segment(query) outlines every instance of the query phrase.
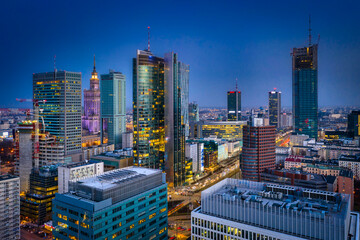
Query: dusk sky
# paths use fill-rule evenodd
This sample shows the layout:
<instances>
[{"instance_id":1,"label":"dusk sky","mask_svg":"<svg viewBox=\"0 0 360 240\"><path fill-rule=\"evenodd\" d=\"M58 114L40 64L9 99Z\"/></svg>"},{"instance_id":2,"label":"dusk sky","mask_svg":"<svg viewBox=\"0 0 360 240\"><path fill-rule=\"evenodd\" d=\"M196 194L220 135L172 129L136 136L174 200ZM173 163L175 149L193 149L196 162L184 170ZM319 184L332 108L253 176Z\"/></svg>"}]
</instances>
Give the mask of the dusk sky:
<instances>
[{"instance_id":1,"label":"dusk sky","mask_svg":"<svg viewBox=\"0 0 360 240\"><path fill-rule=\"evenodd\" d=\"M101 74L113 69L126 74L127 94L127 106L131 108L132 96L132 59L136 54L136 49L145 49L147 45L147 26L151 26L151 50L155 55L163 56L165 52L177 52L180 60L190 65L190 101L197 101L200 106L226 106L226 91L235 89L235 78L239 78L239 88L242 92L243 106L267 106L268 91L275 87L283 93L283 106L291 106L291 48L306 46L308 39L308 15L312 17L313 41L317 42L319 33L321 36L319 46L319 106L360 106L360 69L359 65L360 47L360 1L210 1L73 1L26 1L3 1L0 11L0 54L1 84L0 107L24 107L28 105L15 102L15 98L32 98L32 73L53 71L53 56L56 55L56 65L59 70L82 72L83 88L88 88L94 53L97 61L97 71Z\"/></svg>"}]
</instances>

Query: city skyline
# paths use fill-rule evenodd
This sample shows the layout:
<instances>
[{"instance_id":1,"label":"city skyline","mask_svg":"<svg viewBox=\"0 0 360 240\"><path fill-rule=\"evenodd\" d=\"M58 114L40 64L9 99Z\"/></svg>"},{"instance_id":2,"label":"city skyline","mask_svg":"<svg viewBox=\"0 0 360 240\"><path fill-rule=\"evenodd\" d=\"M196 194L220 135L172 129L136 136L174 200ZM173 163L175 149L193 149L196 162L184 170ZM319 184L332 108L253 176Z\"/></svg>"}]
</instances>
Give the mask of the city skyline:
<instances>
[{"instance_id":1,"label":"city skyline","mask_svg":"<svg viewBox=\"0 0 360 240\"><path fill-rule=\"evenodd\" d=\"M185 6L159 6L155 4L149 7L152 13L140 12L132 16L111 17L100 12L109 5L105 4L95 11L96 7L91 1L85 6L75 2L70 10L61 5L53 17L42 11L42 7L51 8L52 3L46 6L29 6L33 11L27 11L26 4L16 9L22 17L16 20L9 16L8 21L14 21L15 25L21 27L22 31L5 27L5 32L8 36L1 45L6 47L0 60L4 73L2 82L7 90L0 98L0 107L25 107L16 102L14 98L29 98L32 92L26 89L31 86L31 74L35 72L53 71L53 56L57 55L56 68L83 73L84 82L82 89L88 88L92 65L92 57L95 53L98 60L97 67L100 74L108 72L108 68L123 72L127 79L127 109L131 106L132 93L131 74L131 59L137 49L145 49L147 45L147 26L151 26L151 47L154 54L161 55L170 50L181 54L183 59L192 66L189 101L197 101L200 106L226 106L226 97L222 93L232 88L236 77L239 79L239 89L243 94L243 106L267 105L267 92L275 87L283 92L283 106L291 106L291 48L305 46L307 41L308 15L312 14L313 41L317 42L318 34L321 34L319 57L319 106L333 106L353 105L360 100L355 90L360 86L358 79L360 74L352 60L359 54L359 44L360 32L356 26L360 20L358 14L352 14L357 7L356 3L338 7L334 2L326 5L309 3L302 7L296 6L298 11L290 12L295 3L276 2L272 7L273 11L265 11L266 2L262 3L264 8L258 8L250 3L242 4L238 3L227 6L212 4L206 5L206 13L202 12L200 1L189 8ZM175 7L177 13L190 14L194 11L200 11L198 16L192 16L181 21L174 21L175 28L161 20L151 19L150 14L162 14L166 18L171 7ZM91 14L99 11L100 18L90 19L85 22L81 20L82 14ZM111 39L103 36L116 29L123 38ZM54 28L60 30L52 32L45 37L41 31L54 23ZM57 20L62 9L71 16L63 22ZM127 3L123 7L133 11L136 6ZM72 15L79 9L84 10L78 15ZM24 87L18 91L14 91L19 84ZM15 42L9 40L14 39L15 34L19 34ZM219 7L219 18L214 18ZM34 23L25 22L30 18ZM30 24L31 31L25 29ZM113 9L120 7L115 3ZM66 35L64 31L68 31L71 36ZM84 37L91 35L91 40ZM25 33L27 38L21 38ZM212 99L206 99L211 94ZM208 51L212 52L211 58Z\"/></svg>"}]
</instances>

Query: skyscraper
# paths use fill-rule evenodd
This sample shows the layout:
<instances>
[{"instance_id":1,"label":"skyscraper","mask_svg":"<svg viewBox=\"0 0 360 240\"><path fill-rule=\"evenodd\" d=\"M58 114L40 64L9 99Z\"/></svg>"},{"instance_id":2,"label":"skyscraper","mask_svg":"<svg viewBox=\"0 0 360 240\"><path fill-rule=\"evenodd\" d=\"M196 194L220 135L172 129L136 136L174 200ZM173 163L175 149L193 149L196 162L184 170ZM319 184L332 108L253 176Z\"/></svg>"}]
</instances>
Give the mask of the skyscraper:
<instances>
[{"instance_id":1,"label":"skyscraper","mask_svg":"<svg viewBox=\"0 0 360 240\"><path fill-rule=\"evenodd\" d=\"M133 100L134 146L134 161L136 165L145 167L161 169L166 171L167 180L171 186L177 186L182 184L185 180L185 142L186 130L189 125L189 116L188 109L181 106L188 106L189 66L179 61L176 53L169 53L165 54L165 58L156 57L148 50L137 50L137 56L133 62Z\"/></svg>"},{"instance_id":2,"label":"skyscraper","mask_svg":"<svg viewBox=\"0 0 360 240\"><path fill-rule=\"evenodd\" d=\"M138 166L165 170L164 162L165 146L165 121L164 117L165 111L164 84L164 59L153 55L149 50L137 50L137 56L133 60L133 120L134 134L133 138L134 162Z\"/></svg>"},{"instance_id":3,"label":"skyscraper","mask_svg":"<svg viewBox=\"0 0 360 240\"><path fill-rule=\"evenodd\" d=\"M260 181L260 175L266 168L273 169L275 166L275 126L249 126L247 125L243 127L242 167L243 178L249 180Z\"/></svg>"},{"instance_id":4,"label":"skyscraper","mask_svg":"<svg viewBox=\"0 0 360 240\"><path fill-rule=\"evenodd\" d=\"M191 103L189 103L189 123L198 122L199 120L199 107L197 103L193 102Z\"/></svg>"},{"instance_id":5,"label":"skyscraper","mask_svg":"<svg viewBox=\"0 0 360 240\"><path fill-rule=\"evenodd\" d=\"M178 61L178 55L172 52L170 53L166 53L164 58L165 64L165 129L165 168L167 179L170 185L178 186L184 183L185 179L185 142L186 128L188 128L188 108L181 106L188 106L188 94L189 72L189 66Z\"/></svg>"},{"instance_id":6,"label":"skyscraper","mask_svg":"<svg viewBox=\"0 0 360 240\"><path fill-rule=\"evenodd\" d=\"M241 119L241 93L242 92L238 91L237 82L237 78L236 80L236 87L235 91L228 91L227 94L227 99L228 121L240 121Z\"/></svg>"},{"instance_id":7,"label":"skyscraper","mask_svg":"<svg viewBox=\"0 0 360 240\"><path fill-rule=\"evenodd\" d=\"M93 71L91 75L90 84L90 88L89 90L85 89L84 92L84 108L83 127L83 131L87 131L91 134L98 134L100 131L100 95L99 82L98 73L96 72L95 61L95 55L94 57L94 64Z\"/></svg>"},{"instance_id":8,"label":"skyscraper","mask_svg":"<svg viewBox=\"0 0 360 240\"><path fill-rule=\"evenodd\" d=\"M82 122L81 118L82 113L81 98L81 73L54 70L54 72L38 73L33 74L33 98L39 102L39 107L44 110L40 114L44 119L45 127L46 131L55 136L58 142L64 144L65 148L65 156L71 155L73 161L77 161L81 159L81 153Z\"/></svg>"},{"instance_id":9,"label":"skyscraper","mask_svg":"<svg viewBox=\"0 0 360 240\"><path fill-rule=\"evenodd\" d=\"M301 48L293 48L292 57L292 88L293 120L293 125L295 133L308 135L311 138L317 138L318 134L318 60L317 56L318 52L318 44L311 44L311 29L309 29L309 46Z\"/></svg>"},{"instance_id":10,"label":"skyscraper","mask_svg":"<svg viewBox=\"0 0 360 240\"><path fill-rule=\"evenodd\" d=\"M126 89L125 85L126 83L125 76L120 72L109 71L109 74L101 74L101 80L100 84L101 86L100 90L101 102L101 135L102 143L106 141L111 144L114 144L117 149L121 147L122 138L121 134L126 131Z\"/></svg>"},{"instance_id":11,"label":"skyscraper","mask_svg":"<svg viewBox=\"0 0 360 240\"><path fill-rule=\"evenodd\" d=\"M281 107L281 92L279 92L274 89L274 91L270 91L269 94L269 124L272 125L276 126L278 128L280 127L280 123Z\"/></svg>"}]
</instances>

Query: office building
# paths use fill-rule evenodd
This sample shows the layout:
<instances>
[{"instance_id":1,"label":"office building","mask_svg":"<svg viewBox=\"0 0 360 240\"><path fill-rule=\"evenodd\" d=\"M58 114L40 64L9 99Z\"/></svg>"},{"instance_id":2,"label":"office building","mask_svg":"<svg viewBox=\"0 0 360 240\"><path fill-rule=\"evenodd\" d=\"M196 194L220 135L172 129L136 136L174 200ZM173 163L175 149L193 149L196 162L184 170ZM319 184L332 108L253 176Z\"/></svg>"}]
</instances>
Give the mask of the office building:
<instances>
[{"instance_id":1,"label":"office building","mask_svg":"<svg viewBox=\"0 0 360 240\"><path fill-rule=\"evenodd\" d=\"M164 116L165 110L164 87L164 59L153 55L150 51L146 51L137 50L137 56L133 60L133 117L134 137L133 135L134 161L135 165L145 167L164 170L165 166L164 162L165 156L165 121Z\"/></svg>"},{"instance_id":2,"label":"office building","mask_svg":"<svg viewBox=\"0 0 360 240\"><path fill-rule=\"evenodd\" d=\"M226 179L201 192L201 206L191 212L192 239L196 240L205 239L262 239L291 240L314 239L332 240L359 239L359 213L350 212L350 202L349 195L318 190L266 183L260 183L244 180Z\"/></svg>"},{"instance_id":3,"label":"office building","mask_svg":"<svg viewBox=\"0 0 360 240\"><path fill-rule=\"evenodd\" d=\"M188 106L188 95L189 73L189 66L179 61L176 53L170 52L172 53L166 53L164 58L165 66L164 64L165 73L164 71L165 79L165 117L164 115L165 123L165 168L167 181L171 187L182 185L185 181L185 146L186 128L188 130L189 123L188 108L181 106Z\"/></svg>"},{"instance_id":4,"label":"office building","mask_svg":"<svg viewBox=\"0 0 360 240\"><path fill-rule=\"evenodd\" d=\"M198 122L199 120L199 107L197 103L195 102L191 102L193 103L189 103L188 107L189 115L189 123L191 123Z\"/></svg>"},{"instance_id":5,"label":"office building","mask_svg":"<svg viewBox=\"0 0 360 240\"><path fill-rule=\"evenodd\" d=\"M18 177L11 175L8 174L4 175L0 175L0 207L1 205L0 212L0 239L16 239L16 240L20 239L20 181Z\"/></svg>"},{"instance_id":6,"label":"office building","mask_svg":"<svg viewBox=\"0 0 360 240\"><path fill-rule=\"evenodd\" d=\"M303 134L307 135L311 138L318 138L318 44L311 44L311 36L309 33L309 46L301 48L293 48L292 55L292 99L293 129L296 134Z\"/></svg>"},{"instance_id":7,"label":"office building","mask_svg":"<svg viewBox=\"0 0 360 240\"><path fill-rule=\"evenodd\" d=\"M83 162L79 162L75 163L72 163L61 166L58 167L58 192L61 193L65 193L69 191L69 181L74 181L90 177L104 173L104 163L100 162L99 163Z\"/></svg>"},{"instance_id":8,"label":"office building","mask_svg":"<svg viewBox=\"0 0 360 240\"><path fill-rule=\"evenodd\" d=\"M38 152L39 160L39 167L56 164L60 163L71 162L71 157L64 157L64 145L57 142L55 137L43 132L39 133L39 144L36 150L36 144L34 144L35 134L35 121L30 120L26 120L19 123L15 137L15 175L20 176L20 191L23 193L29 191L29 187L30 175L35 164L34 154L35 150Z\"/></svg>"},{"instance_id":9,"label":"office building","mask_svg":"<svg viewBox=\"0 0 360 240\"><path fill-rule=\"evenodd\" d=\"M58 174L57 169L59 165L44 166L37 169L36 168L32 169L30 176L30 191L20 198L21 204L21 216L26 218L30 220L39 225L41 225L50 220L51 220L52 205L52 201L56 195L54 194L58 192Z\"/></svg>"},{"instance_id":10,"label":"office building","mask_svg":"<svg viewBox=\"0 0 360 240\"><path fill-rule=\"evenodd\" d=\"M352 111L348 116L348 132L351 137L356 137L360 136L360 111Z\"/></svg>"},{"instance_id":11,"label":"office building","mask_svg":"<svg viewBox=\"0 0 360 240\"><path fill-rule=\"evenodd\" d=\"M236 88L236 91L228 91L227 94L227 117L228 121L241 121L241 92L237 90L237 86Z\"/></svg>"},{"instance_id":12,"label":"office building","mask_svg":"<svg viewBox=\"0 0 360 240\"><path fill-rule=\"evenodd\" d=\"M110 70L109 74L102 74L100 83L101 109L101 135L102 143L114 144L116 148L121 148L122 136L121 136L123 132L126 132L126 83L125 76L121 73Z\"/></svg>"},{"instance_id":13,"label":"office building","mask_svg":"<svg viewBox=\"0 0 360 240\"><path fill-rule=\"evenodd\" d=\"M243 128L243 135L242 164L241 162L242 168L243 178L245 179L257 181L260 180L260 174L266 169L271 169L275 168L275 162L276 158L275 153L275 140L276 136L275 131L275 126L266 126L256 127L245 125Z\"/></svg>"},{"instance_id":14,"label":"office building","mask_svg":"<svg viewBox=\"0 0 360 240\"><path fill-rule=\"evenodd\" d=\"M180 106L188 106L189 66L179 61L176 53L166 53L164 58L156 57L148 50L137 50L137 56L133 61L133 102L134 146L134 165L165 170L167 174L167 180L171 186L178 186L185 182L185 139L188 134L189 122L189 114L188 109Z\"/></svg>"},{"instance_id":15,"label":"office building","mask_svg":"<svg viewBox=\"0 0 360 240\"><path fill-rule=\"evenodd\" d=\"M128 168L110 171L95 177L85 179L81 181L72 181L70 184L71 193L57 194L54 200L53 223L56 230L53 234L54 239L84 239L82 240L98 239L167 239L168 216L167 205L167 185L165 181L165 174L159 170L135 167Z\"/></svg>"},{"instance_id":16,"label":"office building","mask_svg":"<svg viewBox=\"0 0 360 240\"><path fill-rule=\"evenodd\" d=\"M90 89L85 89L84 92L84 114L82 122L83 126L83 131L84 131L90 134L98 134L100 131L100 93L98 73L96 72L95 61L95 55L94 58L94 65L90 80Z\"/></svg>"},{"instance_id":17,"label":"office building","mask_svg":"<svg viewBox=\"0 0 360 240\"><path fill-rule=\"evenodd\" d=\"M293 125L293 118L291 113L282 113L280 116L280 127L285 128L294 126Z\"/></svg>"},{"instance_id":18,"label":"office building","mask_svg":"<svg viewBox=\"0 0 360 240\"><path fill-rule=\"evenodd\" d=\"M56 72L37 73L33 74L33 98L39 102L39 108L44 110L39 115L44 119L46 131L55 136L57 141L65 146L64 151L65 156L71 156L73 161L77 161L81 160L81 150L82 144L81 140L82 134L82 106L81 102L82 98L81 93L81 73L62 71L54 71Z\"/></svg>"},{"instance_id":19,"label":"office building","mask_svg":"<svg viewBox=\"0 0 360 240\"><path fill-rule=\"evenodd\" d=\"M192 159L192 171L194 174L198 173L202 173L204 170L204 143L196 142L187 142L185 146L185 157L189 159Z\"/></svg>"},{"instance_id":20,"label":"office building","mask_svg":"<svg viewBox=\"0 0 360 240\"><path fill-rule=\"evenodd\" d=\"M277 127L278 129L280 126L281 106L281 92L274 90L269 92L269 124Z\"/></svg>"},{"instance_id":21,"label":"office building","mask_svg":"<svg viewBox=\"0 0 360 240\"><path fill-rule=\"evenodd\" d=\"M126 167L133 166L133 162L132 149L128 150L130 151L118 152L108 152L97 155L91 156L90 158L90 162L92 163L96 163L100 162L104 164L104 171L108 171L116 169L124 168Z\"/></svg>"},{"instance_id":22,"label":"office building","mask_svg":"<svg viewBox=\"0 0 360 240\"><path fill-rule=\"evenodd\" d=\"M126 132L122 134L122 148L133 148L133 132Z\"/></svg>"},{"instance_id":23,"label":"office building","mask_svg":"<svg viewBox=\"0 0 360 240\"><path fill-rule=\"evenodd\" d=\"M214 122L212 121L201 121L196 124L199 125L199 132L200 134L196 137L201 138L207 138L211 136L215 136L220 139L231 140L238 140L242 142L243 136L243 126L246 125L246 121L219 121Z\"/></svg>"}]
</instances>

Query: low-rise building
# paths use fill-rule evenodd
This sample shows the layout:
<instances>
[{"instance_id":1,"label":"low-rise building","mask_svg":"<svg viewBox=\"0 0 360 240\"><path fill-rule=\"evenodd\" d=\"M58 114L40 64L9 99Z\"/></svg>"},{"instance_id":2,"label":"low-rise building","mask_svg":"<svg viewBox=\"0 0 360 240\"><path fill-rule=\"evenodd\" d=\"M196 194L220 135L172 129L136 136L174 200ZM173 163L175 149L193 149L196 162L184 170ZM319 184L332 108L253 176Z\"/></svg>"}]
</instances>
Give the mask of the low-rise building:
<instances>
[{"instance_id":1,"label":"low-rise building","mask_svg":"<svg viewBox=\"0 0 360 240\"><path fill-rule=\"evenodd\" d=\"M113 152L109 152L105 153L102 153L102 154L90 157L90 162L103 162L104 166L104 171L106 171L123 168L131 166L133 166L133 156L131 156L123 155L123 152L119 153Z\"/></svg>"},{"instance_id":2,"label":"low-rise building","mask_svg":"<svg viewBox=\"0 0 360 240\"><path fill-rule=\"evenodd\" d=\"M350 169L353 173L355 178L359 180L360 180L360 154L355 154L357 155L341 155L339 158L339 166L344 167Z\"/></svg>"}]
</instances>

